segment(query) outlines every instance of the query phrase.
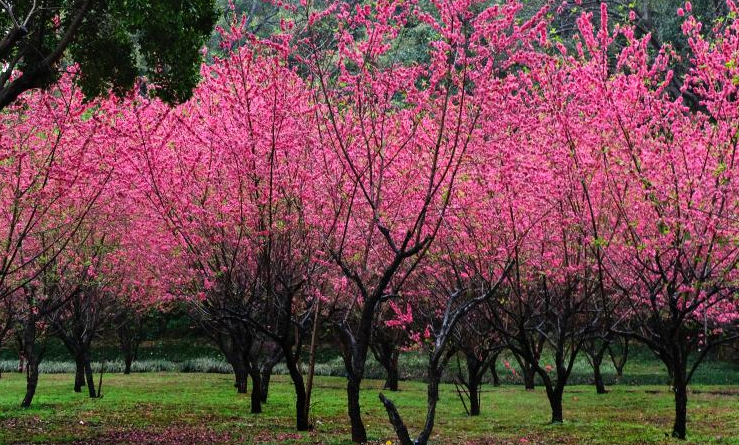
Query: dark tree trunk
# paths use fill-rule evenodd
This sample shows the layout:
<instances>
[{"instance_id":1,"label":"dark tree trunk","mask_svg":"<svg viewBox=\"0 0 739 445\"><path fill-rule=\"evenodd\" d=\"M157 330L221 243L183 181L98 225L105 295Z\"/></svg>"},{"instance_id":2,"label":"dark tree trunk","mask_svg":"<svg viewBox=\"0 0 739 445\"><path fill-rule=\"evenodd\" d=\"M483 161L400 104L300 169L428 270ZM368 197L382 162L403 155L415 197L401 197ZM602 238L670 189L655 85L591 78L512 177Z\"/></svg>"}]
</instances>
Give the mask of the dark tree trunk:
<instances>
[{"instance_id":1,"label":"dark tree trunk","mask_svg":"<svg viewBox=\"0 0 739 445\"><path fill-rule=\"evenodd\" d=\"M601 364L600 360L594 360L593 363L594 378L594 382L596 389L597 394L605 394L608 392L605 387L604 381L601 372Z\"/></svg>"},{"instance_id":2,"label":"dark tree trunk","mask_svg":"<svg viewBox=\"0 0 739 445\"><path fill-rule=\"evenodd\" d=\"M389 390L394 392L398 390L398 382L399 378L398 367L399 349L391 342L378 340L376 344L371 347L373 354L379 363L382 365L386 372L386 380L384 384L384 389Z\"/></svg>"},{"instance_id":3,"label":"dark tree trunk","mask_svg":"<svg viewBox=\"0 0 739 445\"><path fill-rule=\"evenodd\" d=\"M623 377L623 366L619 366L621 367L615 367L616 375L617 378L619 379Z\"/></svg>"},{"instance_id":4,"label":"dark tree trunk","mask_svg":"<svg viewBox=\"0 0 739 445\"><path fill-rule=\"evenodd\" d=\"M563 423L563 388L556 387L552 389L547 389L547 394L551 409L552 414L551 423L554 424L559 424Z\"/></svg>"},{"instance_id":5,"label":"dark tree trunk","mask_svg":"<svg viewBox=\"0 0 739 445\"><path fill-rule=\"evenodd\" d=\"M308 417L308 410L309 408L306 403L306 392L302 374L298 368L297 363L289 357L286 357L286 361L291 380L293 381L296 397L296 427L298 431L306 431L310 429L310 425Z\"/></svg>"},{"instance_id":6,"label":"dark tree trunk","mask_svg":"<svg viewBox=\"0 0 739 445\"><path fill-rule=\"evenodd\" d=\"M74 387L74 392L80 393L85 384L85 378L84 361L82 357L78 355L75 359L76 369Z\"/></svg>"},{"instance_id":7,"label":"dark tree trunk","mask_svg":"<svg viewBox=\"0 0 739 445\"><path fill-rule=\"evenodd\" d=\"M613 349L609 343L608 349L611 360L616 371L616 376L620 379L623 375L623 370L627 361L628 357L629 347L629 337L618 337L615 343L619 345L621 354L618 356L614 353Z\"/></svg>"},{"instance_id":8,"label":"dark tree trunk","mask_svg":"<svg viewBox=\"0 0 739 445\"><path fill-rule=\"evenodd\" d=\"M673 388L675 395L675 418L672 432L672 436L682 440L686 439L687 413L687 407L688 399L687 388L686 365L682 364L677 364L673 370Z\"/></svg>"},{"instance_id":9,"label":"dark tree trunk","mask_svg":"<svg viewBox=\"0 0 739 445\"><path fill-rule=\"evenodd\" d=\"M623 366L617 366L619 367L615 367L616 375L617 378L619 379L623 377Z\"/></svg>"},{"instance_id":10,"label":"dark tree trunk","mask_svg":"<svg viewBox=\"0 0 739 445\"><path fill-rule=\"evenodd\" d=\"M262 403L266 403L268 399L269 386L274 366L281 361L284 355L282 350L282 346L275 348L275 349L260 365Z\"/></svg>"},{"instance_id":11,"label":"dark tree trunk","mask_svg":"<svg viewBox=\"0 0 739 445\"><path fill-rule=\"evenodd\" d=\"M597 394L606 394L607 392L601 370L602 363L606 353L610 347L610 339L604 338L592 338L583 342L583 350L593 370L593 380Z\"/></svg>"},{"instance_id":12,"label":"dark tree trunk","mask_svg":"<svg viewBox=\"0 0 739 445\"><path fill-rule=\"evenodd\" d=\"M524 385L526 390L535 390L535 371L533 367L524 361L522 368L522 372L524 381Z\"/></svg>"},{"instance_id":13,"label":"dark tree trunk","mask_svg":"<svg viewBox=\"0 0 739 445\"><path fill-rule=\"evenodd\" d=\"M427 415L423 430L421 431L415 445L427 445L435 422L435 412L437 403L439 399L439 383L441 376L440 370L436 364L430 364L428 372L428 377L429 381L427 391Z\"/></svg>"},{"instance_id":14,"label":"dark tree trunk","mask_svg":"<svg viewBox=\"0 0 739 445\"><path fill-rule=\"evenodd\" d=\"M129 375L131 372L132 363L136 360L140 343L145 337L143 326L143 318L135 313L127 312L119 314L115 321L118 325L116 331L120 347L123 353L125 366L124 371L124 375Z\"/></svg>"},{"instance_id":15,"label":"dark tree trunk","mask_svg":"<svg viewBox=\"0 0 739 445\"><path fill-rule=\"evenodd\" d=\"M231 363L234 370L235 381L234 385L237 389L237 393L242 394L247 394L247 373L246 368L243 364L239 363Z\"/></svg>"},{"instance_id":16,"label":"dark tree trunk","mask_svg":"<svg viewBox=\"0 0 739 445\"><path fill-rule=\"evenodd\" d=\"M85 355L84 360L84 372L90 398L96 398L97 395L96 392L90 358L89 355Z\"/></svg>"},{"instance_id":17,"label":"dark tree trunk","mask_svg":"<svg viewBox=\"0 0 739 445\"><path fill-rule=\"evenodd\" d=\"M398 366L398 354L396 351L392 356L389 362L389 366L386 367L387 377L384 385L384 389L395 392L398 391L398 383L399 379Z\"/></svg>"},{"instance_id":18,"label":"dark tree trunk","mask_svg":"<svg viewBox=\"0 0 739 445\"><path fill-rule=\"evenodd\" d=\"M348 407L348 412L351 424L351 429L352 441L356 443L363 443L367 442L367 437L365 428L361 417L360 398L360 390L361 380L355 377L349 377L347 385Z\"/></svg>"},{"instance_id":19,"label":"dark tree trunk","mask_svg":"<svg viewBox=\"0 0 739 445\"><path fill-rule=\"evenodd\" d=\"M249 366L248 374L252 379L251 409L251 413L256 414L262 412L261 402L262 398L261 391L261 379L259 371L256 366Z\"/></svg>"},{"instance_id":20,"label":"dark tree trunk","mask_svg":"<svg viewBox=\"0 0 739 445\"><path fill-rule=\"evenodd\" d=\"M40 358L36 353L35 343L36 337L36 321L33 315L29 314L22 333L24 354L26 361L26 379L27 381L26 392L20 407L26 408L30 407L35 394L39 376L39 366Z\"/></svg>"},{"instance_id":21,"label":"dark tree trunk","mask_svg":"<svg viewBox=\"0 0 739 445\"><path fill-rule=\"evenodd\" d=\"M125 366L124 371L124 375L128 375L131 373L131 369L132 363L134 359L133 354L126 353L124 358Z\"/></svg>"},{"instance_id":22,"label":"dark tree trunk","mask_svg":"<svg viewBox=\"0 0 739 445\"><path fill-rule=\"evenodd\" d=\"M27 383L26 392L23 400L20 407L26 408L30 407L35 394L36 388L38 383L39 373L39 365L34 357L33 359L29 359L26 370L27 374Z\"/></svg>"},{"instance_id":23,"label":"dark tree trunk","mask_svg":"<svg viewBox=\"0 0 739 445\"><path fill-rule=\"evenodd\" d=\"M427 411L424 426L422 430L415 441L411 440L406 427L394 404L382 394L379 395L380 399L384 405L388 414L391 423L398 437L400 445L427 445L434 425L436 406L439 399L439 383L443 366L440 366L438 359L430 361L427 371Z\"/></svg>"},{"instance_id":24,"label":"dark tree trunk","mask_svg":"<svg viewBox=\"0 0 739 445\"><path fill-rule=\"evenodd\" d=\"M263 369L260 374L261 382L261 403L267 403L272 370L271 368L267 369Z\"/></svg>"},{"instance_id":25,"label":"dark tree trunk","mask_svg":"<svg viewBox=\"0 0 739 445\"><path fill-rule=\"evenodd\" d=\"M461 368L458 377L463 383L467 390L470 403L469 416L480 416L480 387L483 374L487 371L487 365L482 361L472 352L466 352L465 354L467 373L467 380L465 383Z\"/></svg>"},{"instance_id":26,"label":"dark tree trunk","mask_svg":"<svg viewBox=\"0 0 739 445\"><path fill-rule=\"evenodd\" d=\"M535 390L535 377L536 371L534 365L529 363L528 361L518 354L514 353L514 357L519 365L520 366L524 384L526 390Z\"/></svg>"},{"instance_id":27,"label":"dark tree trunk","mask_svg":"<svg viewBox=\"0 0 739 445\"><path fill-rule=\"evenodd\" d=\"M479 382L472 375L470 378L469 394L470 400L470 416L480 416L480 401Z\"/></svg>"},{"instance_id":28,"label":"dark tree trunk","mask_svg":"<svg viewBox=\"0 0 739 445\"><path fill-rule=\"evenodd\" d=\"M394 428L399 441L399 445L414 445L414 443L411 439L407 429L393 402L386 398L381 392L378 396L386 409L391 424Z\"/></svg>"}]
</instances>

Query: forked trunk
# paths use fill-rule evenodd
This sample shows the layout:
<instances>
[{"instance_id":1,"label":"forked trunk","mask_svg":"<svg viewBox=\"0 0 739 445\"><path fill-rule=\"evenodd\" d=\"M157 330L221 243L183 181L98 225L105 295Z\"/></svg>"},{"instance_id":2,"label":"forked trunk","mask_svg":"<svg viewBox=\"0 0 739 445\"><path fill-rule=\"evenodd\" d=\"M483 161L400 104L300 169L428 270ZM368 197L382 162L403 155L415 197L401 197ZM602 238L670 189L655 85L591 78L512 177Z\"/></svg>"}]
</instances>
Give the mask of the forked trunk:
<instances>
[{"instance_id":1,"label":"forked trunk","mask_svg":"<svg viewBox=\"0 0 739 445\"><path fill-rule=\"evenodd\" d=\"M427 371L428 375L427 394L427 411L424 426L417 439L412 441L405 425L393 402L389 400L381 393L379 397L386 409L390 421L395 431L399 441L399 445L427 445L434 425L436 406L439 399L439 383L441 375L440 367L437 362L430 363Z\"/></svg>"}]
</instances>

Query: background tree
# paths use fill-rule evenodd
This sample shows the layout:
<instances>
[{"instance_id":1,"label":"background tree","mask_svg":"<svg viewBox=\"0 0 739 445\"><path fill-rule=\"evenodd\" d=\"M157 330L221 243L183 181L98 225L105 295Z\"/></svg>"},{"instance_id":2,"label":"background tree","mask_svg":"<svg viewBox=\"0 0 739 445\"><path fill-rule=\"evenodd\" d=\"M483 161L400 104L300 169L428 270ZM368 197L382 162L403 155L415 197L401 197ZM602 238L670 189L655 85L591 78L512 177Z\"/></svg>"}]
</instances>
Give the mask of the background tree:
<instances>
[{"instance_id":1,"label":"background tree","mask_svg":"<svg viewBox=\"0 0 739 445\"><path fill-rule=\"evenodd\" d=\"M144 75L153 87L152 92L168 102L177 102L187 99L198 80L201 47L211 33L216 18L214 0L159 0L155 1L91 0L2 0L0 7L0 109L8 106L23 92L31 89L48 87L57 81L65 66L73 63L79 66L78 82L87 97L105 95L110 89L122 95L133 87L137 76Z\"/></svg>"}]
</instances>

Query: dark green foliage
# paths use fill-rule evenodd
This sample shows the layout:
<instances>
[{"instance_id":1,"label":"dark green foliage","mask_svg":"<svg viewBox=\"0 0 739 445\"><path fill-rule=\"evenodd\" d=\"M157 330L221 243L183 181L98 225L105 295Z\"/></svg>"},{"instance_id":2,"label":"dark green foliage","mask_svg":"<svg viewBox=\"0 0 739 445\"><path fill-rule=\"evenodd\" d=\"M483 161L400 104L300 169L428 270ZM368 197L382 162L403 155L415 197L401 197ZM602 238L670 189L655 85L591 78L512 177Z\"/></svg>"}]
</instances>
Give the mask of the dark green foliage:
<instances>
[{"instance_id":1,"label":"dark green foliage","mask_svg":"<svg viewBox=\"0 0 739 445\"><path fill-rule=\"evenodd\" d=\"M213 0L35 0L5 0L7 7L0 6L0 28L3 32L3 38L0 42L0 67L4 70L0 75L0 108L5 107L26 90L46 87L56 80L65 67L78 64L81 74L77 81L88 98L104 94L111 89L120 95L132 88L139 74L145 76L155 95L168 102L179 102L187 99L198 80L200 61L200 49L211 34L217 16ZM12 71L23 73L11 80Z\"/></svg>"}]
</instances>

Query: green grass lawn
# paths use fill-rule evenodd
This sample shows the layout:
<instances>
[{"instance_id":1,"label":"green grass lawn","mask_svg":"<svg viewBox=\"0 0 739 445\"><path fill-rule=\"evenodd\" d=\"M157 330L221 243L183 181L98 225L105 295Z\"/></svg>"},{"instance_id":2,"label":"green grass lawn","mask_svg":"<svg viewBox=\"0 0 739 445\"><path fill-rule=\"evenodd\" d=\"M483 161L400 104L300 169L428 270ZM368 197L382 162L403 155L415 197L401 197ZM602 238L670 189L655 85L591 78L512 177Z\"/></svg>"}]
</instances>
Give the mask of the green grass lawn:
<instances>
[{"instance_id":1,"label":"green grass lawn","mask_svg":"<svg viewBox=\"0 0 739 445\"><path fill-rule=\"evenodd\" d=\"M297 434L293 430L293 399L290 383L284 376L274 376L269 401L260 415L249 414L249 396L235 394L230 375L216 374L145 373L126 376L118 374L105 375L103 386L104 398L92 400L72 391L72 374L43 374L32 408L25 410L18 408L25 385L23 375L5 373L0 380L0 443L161 444L239 443L256 444L349 444L349 430L345 410L344 378L319 376L313 399L314 432ZM739 444L739 386L693 386L689 404L689 441L681 442L665 437L671 426L673 405L671 394L666 386L612 386L610 394L597 396L591 386L572 386L565 394L565 424L548 426L549 412L544 391L525 392L521 386L484 387L482 416L475 418L467 417L452 385L443 385L433 443L440 444L542 444L645 444L649 443L716 444ZM382 381L365 381L362 397L364 417L369 436L377 443L384 444L395 439L378 398ZM401 381L401 391L391 396L415 432L425 415L425 384Z\"/></svg>"}]
</instances>

